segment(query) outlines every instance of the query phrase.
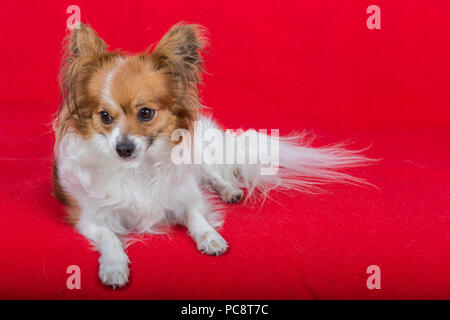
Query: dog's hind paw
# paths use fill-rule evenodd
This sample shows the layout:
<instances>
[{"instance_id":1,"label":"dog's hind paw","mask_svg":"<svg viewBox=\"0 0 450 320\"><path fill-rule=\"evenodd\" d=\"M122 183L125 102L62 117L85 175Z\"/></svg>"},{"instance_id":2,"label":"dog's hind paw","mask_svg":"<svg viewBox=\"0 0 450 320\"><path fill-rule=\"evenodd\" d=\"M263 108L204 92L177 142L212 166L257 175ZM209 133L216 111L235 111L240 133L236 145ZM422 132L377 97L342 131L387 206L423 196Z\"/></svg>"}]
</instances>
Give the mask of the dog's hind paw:
<instances>
[{"instance_id":1,"label":"dog's hind paw","mask_svg":"<svg viewBox=\"0 0 450 320\"><path fill-rule=\"evenodd\" d=\"M241 201L243 198L244 193L241 189L237 188L226 188L221 194L222 201L226 203L235 203Z\"/></svg>"}]
</instances>

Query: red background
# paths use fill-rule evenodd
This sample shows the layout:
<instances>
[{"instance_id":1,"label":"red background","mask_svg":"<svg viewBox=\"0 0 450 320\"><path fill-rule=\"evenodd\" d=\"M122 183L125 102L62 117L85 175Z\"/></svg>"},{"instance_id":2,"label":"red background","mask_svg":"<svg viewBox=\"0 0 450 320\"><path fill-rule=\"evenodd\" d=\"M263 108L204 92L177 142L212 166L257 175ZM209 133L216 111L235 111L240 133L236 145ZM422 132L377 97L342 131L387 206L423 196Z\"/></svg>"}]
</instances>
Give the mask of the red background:
<instances>
[{"instance_id":1,"label":"red background","mask_svg":"<svg viewBox=\"0 0 450 320\"><path fill-rule=\"evenodd\" d=\"M450 298L449 144L450 132L450 34L448 21L449 1L300 1L110 1L3 1L0 16L2 35L0 58L0 298L249 298L286 299L309 298ZM327 187L327 193L317 197L294 194L277 194L261 208L236 205L226 207L227 218L221 233L229 241L230 249L223 257L201 256L183 228L176 228L167 236L154 236L133 245L128 250L132 265L131 283L125 288L114 291L101 285L97 275L97 253L89 249L89 243L63 222L63 208L50 194L53 135L49 124L58 106L57 74L68 15L65 9L72 4L80 5L82 21L90 23L112 48L123 48L132 53L141 51L158 40L169 27L180 20L202 24L210 30L211 45L206 60L207 73L202 90L203 103L211 107L216 118L228 128L280 128L284 134L294 129L310 128L319 134L318 144L352 138L358 147L373 144L368 156L384 159L377 165L351 171L378 186L379 190L334 185ZM66 268L70 265L79 265L82 273L82 290L68 290ZM368 30L366 8L375 3L381 8L381 30ZM381 290L368 290L366 268L373 264L381 267Z\"/></svg>"}]
</instances>

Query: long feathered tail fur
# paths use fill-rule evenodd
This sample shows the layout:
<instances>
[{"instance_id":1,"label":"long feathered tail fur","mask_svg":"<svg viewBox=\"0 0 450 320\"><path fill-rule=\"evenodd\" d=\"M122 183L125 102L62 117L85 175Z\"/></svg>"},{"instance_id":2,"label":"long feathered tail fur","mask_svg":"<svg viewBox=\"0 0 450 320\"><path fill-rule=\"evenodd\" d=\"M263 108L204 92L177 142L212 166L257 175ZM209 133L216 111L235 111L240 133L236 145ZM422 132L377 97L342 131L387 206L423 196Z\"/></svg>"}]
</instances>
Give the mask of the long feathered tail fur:
<instances>
[{"instance_id":1,"label":"long feathered tail fur","mask_svg":"<svg viewBox=\"0 0 450 320\"><path fill-rule=\"evenodd\" d=\"M285 137L271 138L277 139L279 160L279 166L276 174L263 174L261 169L266 166L259 164L236 164L228 167L222 172L224 178L237 187L247 189L247 199L256 194L266 197L271 190L294 190L307 193L317 193L322 191L321 186L328 183L341 183L374 186L362 178L355 177L345 172L345 169L369 165L378 160L368 158L362 154L368 148L361 150L353 150L347 149L348 143L335 144L321 147L311 147L312 139L306 132ZM248 139L249 135L263 135L262 140L268 142L262 147L270 150L270 145L275 142L266 135L249 129L236 139ZM241 141L245 151L238 149L236 153L245 152L247 159L259 151L261 146Z\"/></svg>"}]
</instances>

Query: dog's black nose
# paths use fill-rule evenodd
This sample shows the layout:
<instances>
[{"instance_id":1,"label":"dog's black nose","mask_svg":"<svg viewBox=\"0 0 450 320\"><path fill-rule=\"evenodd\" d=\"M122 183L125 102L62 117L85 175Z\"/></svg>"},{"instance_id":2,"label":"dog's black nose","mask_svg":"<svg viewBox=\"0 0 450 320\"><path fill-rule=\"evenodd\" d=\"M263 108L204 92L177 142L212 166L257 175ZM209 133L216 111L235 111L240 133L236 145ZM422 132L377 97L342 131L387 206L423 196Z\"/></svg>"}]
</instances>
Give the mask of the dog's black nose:
<instances>
[{"instance_id":1,"label":"dog's black nose","mask_svg":"<svg viewBox=\"0 0 450 320\"><path fill-rule=\"evenodd\" d=\"M125 158L130 157L132 154L135 148L135 144L133 142L129 141L123 141L125 142L121 142L117 143L116 148L116 150L119 156Z\"/></svg>"}]
</instances>

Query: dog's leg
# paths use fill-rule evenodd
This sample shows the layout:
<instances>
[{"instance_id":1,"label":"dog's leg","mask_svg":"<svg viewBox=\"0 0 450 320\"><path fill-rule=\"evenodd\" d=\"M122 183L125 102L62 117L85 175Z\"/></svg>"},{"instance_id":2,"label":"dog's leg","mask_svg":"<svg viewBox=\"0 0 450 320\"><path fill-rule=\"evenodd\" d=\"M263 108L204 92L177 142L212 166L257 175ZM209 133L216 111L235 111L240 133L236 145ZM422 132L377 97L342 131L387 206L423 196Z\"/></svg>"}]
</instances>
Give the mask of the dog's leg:
<instances>
[{"instance_id":1,"label":"dog's leg","mask_svg":"<svg viewBox=\"0 0 450 320\"><path fill-rule=\"evenodd\" d=\"M101 226L90 220L85 219L81 219L76 226L79 232L93 242L100 254L99 263L99 277L104 284L111 286L114 288L123 286L128 282L129 272L128 264L129 260L124 250L124 247L121 241L117 235L106 227Z\"/></svg>"},{"instance_id":2,"label":"dog's leg","mask_svg":"<svg viewBox=\"0 0 450 320\"><path fill-rule=\"evenodd\" d=\"M189 233L196 243L198 250L204 253L211 255L221 255L227 250L228 246L227 242L224 239L208 222L204 216L200 211L196 210L190 210L186 213L185 220L185 226L189 229Z\"/></svg>"},{"instance_id":3,"label":"dog's leg","mask_svg":"<svg viewBox=\"0 0 450 320\"><path fill-rule=\"evenodd\" d=\"M187 228L190 235L196 243L199 250L204 253L212 255L221 255L227 250L228 244L207 220L209 213L209 217L214 215L203 194L198 181L194 175L184 177L182 185L179 185L179 189L173 191L174 200L183 208L179 215L175 217L176 222L183 225Z\"/></svg>"},{"instance_id":4,"label":"dog's leg","mask_svg":"<svg viewBox=\"0 0 450 320\"><path fill-rule=\"evenodd\" d=\"M234 186L229 182L225 180L218 174L212 170L208 169L205 169L206 180L213 189L215 191L220 195L223 202L228 203L233 203L238 202L243 199L244 192L239 188Z\"/></svg>"}]
</instances>

